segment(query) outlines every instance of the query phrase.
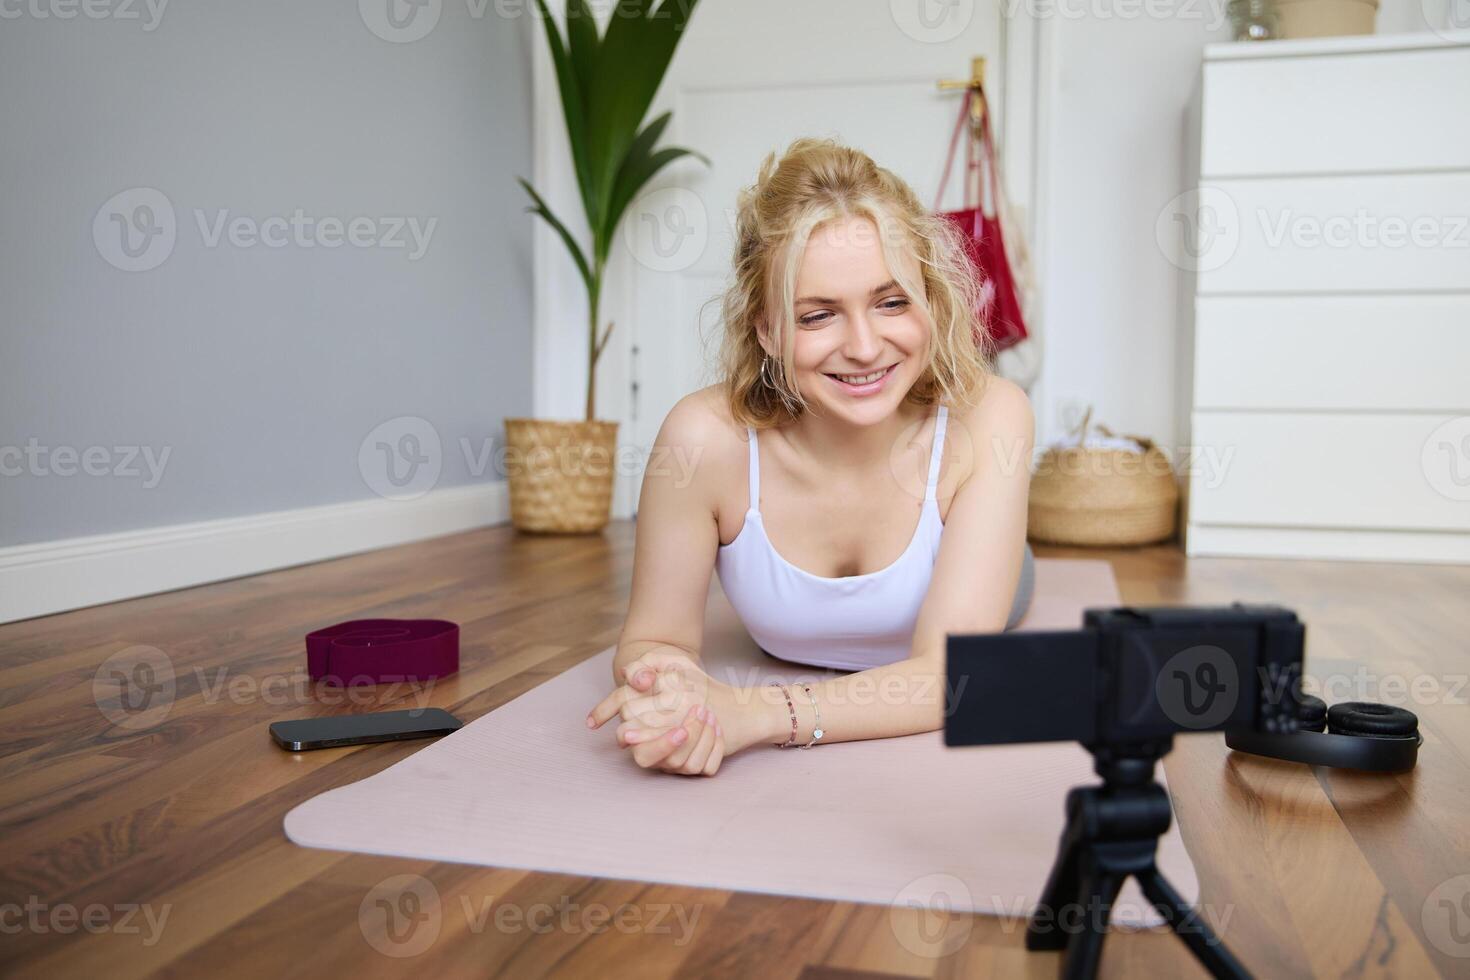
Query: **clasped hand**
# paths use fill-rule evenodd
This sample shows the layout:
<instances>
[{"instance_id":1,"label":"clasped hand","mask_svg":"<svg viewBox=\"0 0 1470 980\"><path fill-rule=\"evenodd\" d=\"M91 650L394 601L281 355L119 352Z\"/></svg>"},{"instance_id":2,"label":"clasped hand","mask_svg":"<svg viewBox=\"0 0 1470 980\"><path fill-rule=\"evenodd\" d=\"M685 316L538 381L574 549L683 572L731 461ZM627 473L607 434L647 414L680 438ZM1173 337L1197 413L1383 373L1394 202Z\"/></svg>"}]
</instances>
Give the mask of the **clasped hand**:
<instances>
[{"instance_id":1,"label":"clasped hand","mask_svg":"<svg viewBox=\"0 0 1470 980\"><path fill-rule=\"evenodd\" d=\"M733 713L737 707L731 688L712 679L692 658L676 653L652 651L623 667L625 683L614 690L593 709L586 722L590 730L598 728L615 715L623 720L616 730L619 746L630 749L638 766L687 775L715 775L727 753L739 750L728 743L719 713Z\"/></svg>"}]
</instances>

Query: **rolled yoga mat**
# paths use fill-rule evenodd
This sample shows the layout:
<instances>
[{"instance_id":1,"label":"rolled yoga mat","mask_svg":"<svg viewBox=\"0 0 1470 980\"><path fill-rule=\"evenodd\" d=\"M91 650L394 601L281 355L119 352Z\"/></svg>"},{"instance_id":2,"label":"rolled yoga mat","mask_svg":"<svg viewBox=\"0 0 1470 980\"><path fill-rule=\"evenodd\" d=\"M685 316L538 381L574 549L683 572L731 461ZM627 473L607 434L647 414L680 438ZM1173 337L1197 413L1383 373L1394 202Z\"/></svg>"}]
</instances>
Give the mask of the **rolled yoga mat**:
<instances>
[{"instance_id":1,"label":"rolled yoga mat","mask_svg":"<svg viewBox=\"0 0 1470 980\"><path fill-rule=\"evenodd\" d=\"M309 799L285 815L285 834L302 846L423 859L867 903L912 905L1017 917L1035 905L1057 852L1067 790L1075 785L1097 783L1088 753L1074 743L946 749L939 731L894 738L830 743L805 750L755 746L725 760L714 777L688 777L640 768L615 740L615 720L592 732L584 717L612 688L613 646L374 776ZM1083 608L1121 604L1111 569L1105 561L1036 559L1033 598L1021 631L1079 627ZM759 652L715 584L708 604L703 659L716 679L739 685L828 678L837 672L790 664ZM1175 825L1161 838L1157 863L1187 902L1197 903L1199 881ZM1152 928L1162 922L1130 878L1114 908L1115 923Z\"/></svg>"}]
</instances>

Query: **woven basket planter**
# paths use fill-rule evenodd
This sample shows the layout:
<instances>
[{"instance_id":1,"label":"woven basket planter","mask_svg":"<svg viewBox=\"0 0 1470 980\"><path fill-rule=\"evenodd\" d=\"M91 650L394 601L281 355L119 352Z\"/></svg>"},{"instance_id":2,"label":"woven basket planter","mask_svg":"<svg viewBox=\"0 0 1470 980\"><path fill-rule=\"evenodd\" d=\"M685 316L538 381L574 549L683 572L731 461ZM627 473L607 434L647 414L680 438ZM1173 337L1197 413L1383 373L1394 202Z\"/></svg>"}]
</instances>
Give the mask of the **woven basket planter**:
<instances>
[{"instance_id":1,"label":"woven basket planter","mask_svg":"<svg viewBox=\"0 0 1470 980\"><path fill-rule=\"evenodd\" d=\"M1163 541L1174 537L1179 495L1175 475L1168 457L1149 440L1138 436L1125 436L1141 445L1142 453L1124 449L1071 446L1050 448L1041 458L1031 480L1028 513L1028 538L1034 542L1089 546L1139 545ZM1112 435L1104 426L1096 426L1100 433Z\"/></svg>"},{"instance_id":2,"label":"woven basket planter","mask_svg":"<svg viewBox=\"0 0 1470 980\"><path fill-rule=\"evenodd\" d=\"M609 520L615 472L618 422L596 421L567 421L508 417L504 422L507 451L505 464L509 488L512 524L517 530L534 533L593 533L601 530Z\"/></svg>"}]
</instances>

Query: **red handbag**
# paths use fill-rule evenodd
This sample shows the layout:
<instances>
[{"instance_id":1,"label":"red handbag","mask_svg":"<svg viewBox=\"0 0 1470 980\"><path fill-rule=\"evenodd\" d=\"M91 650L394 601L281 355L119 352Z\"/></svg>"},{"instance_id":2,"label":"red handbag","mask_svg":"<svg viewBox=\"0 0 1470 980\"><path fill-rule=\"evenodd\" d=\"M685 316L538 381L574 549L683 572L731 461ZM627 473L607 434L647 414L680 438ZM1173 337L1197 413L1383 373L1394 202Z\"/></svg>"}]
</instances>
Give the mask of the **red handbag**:
<instances>
[{"instance_id":1,"label":"red handbag","mask_svg":"<svg viewBox=\"0 0 1470 980\"><path fill-rule=\"evenodd\" d=\"M999 215L1000 198L997 176L997 159L988 112L983 113L980 138L972 137L966 141L966 168L964 178L964 208L958 211L938 212L955 154L956 145L970 113L974 90L967 88L950 146L934 207L935 211L958 227L964 236L966 253L983 287L979 318L998 353L1028 338L1013 270L1007 256ZM983 164L988 176L990 213L986 213L983 202L970 206L971 176ZM974 151L977 142L981 148L980 159L976 160ZM983 339L977 334L977 345Z\"/></svg>"}]
</instances>

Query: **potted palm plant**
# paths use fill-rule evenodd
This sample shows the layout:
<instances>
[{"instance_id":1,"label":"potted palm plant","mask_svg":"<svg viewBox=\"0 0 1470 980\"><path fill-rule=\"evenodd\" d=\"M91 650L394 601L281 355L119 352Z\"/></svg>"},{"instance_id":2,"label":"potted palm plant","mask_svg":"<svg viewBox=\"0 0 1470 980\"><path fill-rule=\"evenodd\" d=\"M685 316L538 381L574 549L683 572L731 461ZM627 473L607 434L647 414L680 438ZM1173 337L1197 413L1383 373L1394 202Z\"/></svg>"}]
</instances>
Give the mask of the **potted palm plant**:
<instances>
[{"instance_id":1,"label":"potted palm plant","mask_svg":"<svg viewBox=\"0 0 1470 980\"><path fill-rule=\"evenodd\" d=\"M567 0L566 43L542 0L537 0L554 64L578 187L592 242L586 251L526 179L517 178L534 202L525 209L540 215L564 241L585 285L588 298L588 371L584 420L505 418L509 488L513 526L525 532L592 533L606 525L610 512L618 422L595 419L596 366L613 328L610 321L599 335L599 302L608 258L621 218L637 194L662 167L688 154L710 163L705 156L684 148L654 149L672 114L665 113L639 129L696 4L696 0L664 0L655 10L653 0L619 0L601 37L586 0Z\"/></svg>"}]
</instances>

